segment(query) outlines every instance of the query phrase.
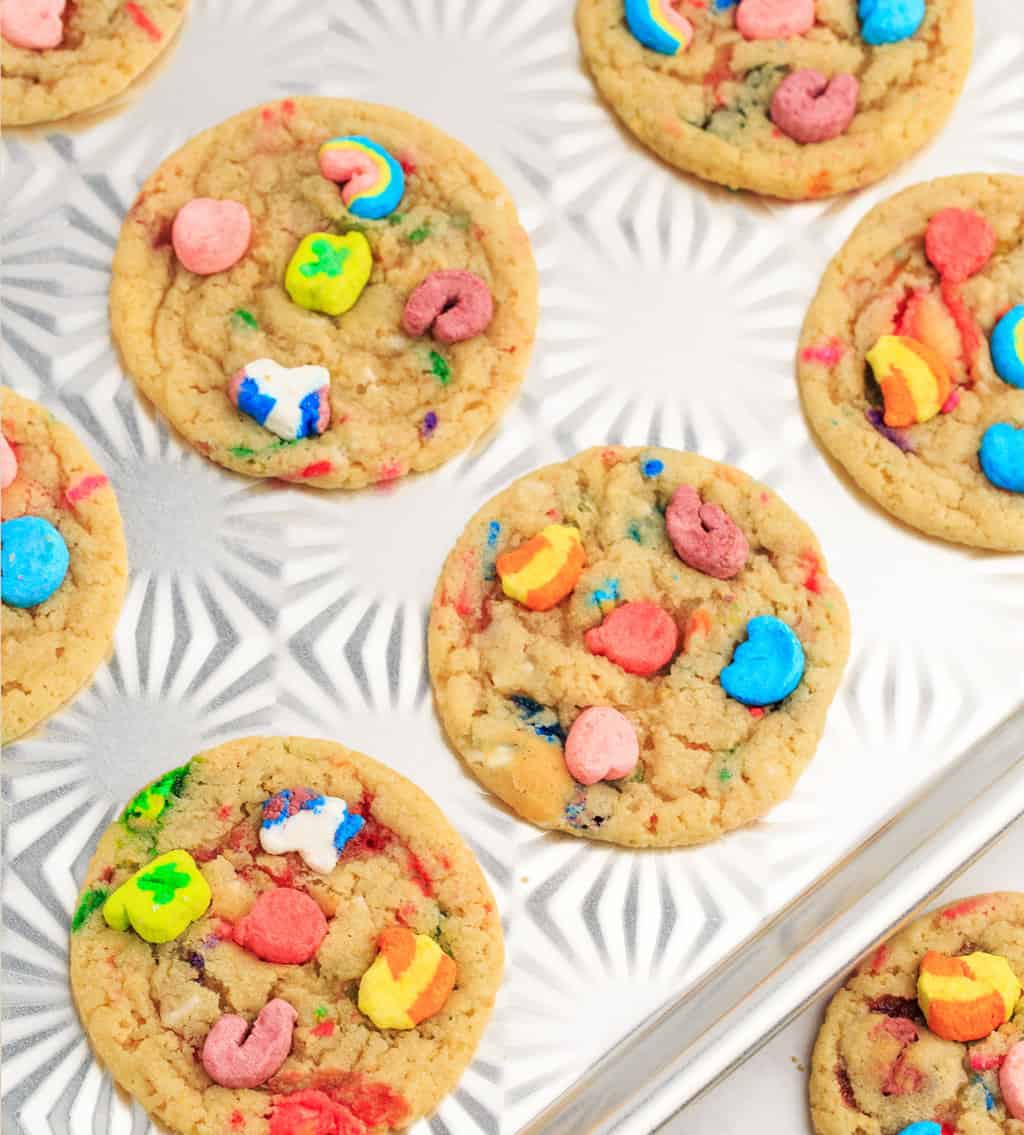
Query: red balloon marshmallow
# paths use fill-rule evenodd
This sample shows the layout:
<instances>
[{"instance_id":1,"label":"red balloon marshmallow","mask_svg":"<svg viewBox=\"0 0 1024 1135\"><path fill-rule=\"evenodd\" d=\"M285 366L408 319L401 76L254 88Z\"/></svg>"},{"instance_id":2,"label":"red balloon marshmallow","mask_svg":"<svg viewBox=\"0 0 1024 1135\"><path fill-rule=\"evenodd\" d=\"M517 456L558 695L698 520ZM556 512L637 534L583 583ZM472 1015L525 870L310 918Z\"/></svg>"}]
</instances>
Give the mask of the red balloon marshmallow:
<instances>
[{"instance_id":1,"label":"red balloon marshmallow","mask_svg":"<svg viewBox=\"0 0 1024 1135\"><path fill-rule=\"evenodd\" d=\"M602 624L587 631L584 636L585 645L592 654L604 656L629 673L641 676L652 675L666 665L675 654L678 643L678 628L670 615L655 604L641 601L625 603L613 611Z\"/></svg>"}]
</instances>

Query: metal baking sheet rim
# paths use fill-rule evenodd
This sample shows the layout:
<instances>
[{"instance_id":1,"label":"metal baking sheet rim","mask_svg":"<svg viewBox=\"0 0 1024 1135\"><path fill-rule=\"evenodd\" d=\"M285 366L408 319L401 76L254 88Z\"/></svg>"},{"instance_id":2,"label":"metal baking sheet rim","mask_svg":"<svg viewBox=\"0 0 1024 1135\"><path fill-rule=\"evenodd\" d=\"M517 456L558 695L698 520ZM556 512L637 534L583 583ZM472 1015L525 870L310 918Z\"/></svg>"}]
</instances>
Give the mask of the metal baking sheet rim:
<instances>
[{"instance_id":1,"label":"metal baking sheet rim","mask_svg":"<svg viewBox=\"0 0 1024 1135\"><path fill-rule=\"evenodd\" d=\"M792 379L792 349L803 311L823 263L869 206L912 181L965 168L1024 168L1024 146L1012 98L998 98L1024 55L1007 0L979 0L979 53L962 111L932 149L891 178L849 199L792 207L731 194L678 177L626 139L580 69L568 0L525 0L505 27L499 0L350 0L343 15L291 0L197 0L175 48L117 114L97 113L88 129L46 138L39 129L15 137L4 169L21 195L39 203L10 217L4 329L13 386L52 404L108 462L124 459L117 485L138 534L142 529L130 475L168 461L193 495L199 518L184 538L206 520L204 494L224 510L199 562L223 564L229 542L246 545L238 525L246 518L263 534L274 519L269 494L220 477L153 420L105 353L105 270L121 218L143 176L191 134L261 100L312 91L404 105L473 144L509 183L538 251L545 294L537 361L521 400L489 443L379 506L388 517L443 505L450 537L483 499L518 473L603 441L674 444L737 463L771 483L815 525L849 496L806 433ZM768 921L724 954L588 1068L574 1067L571 1084L524 1121L522 1095L506 1128L493 1025L479 1064L431 1124L436 1131L647 1132L757 1048L786 1019L1021 812L1024 714L1003 705L997 730L948 743L958 756L877 831L776 908L764 897ZM159 688L161 659L174 671L163 682L175 694L194 660L161 640L167 605L187 610L192 635L214 656L222 630L249 642L255 659L245 693L203 720L214 743L229 711L258 731L280 732L296 703L317 690L298 685L300 664L313 666L322 645L302 623L322 593L312 581L268 570L254 539L231 564L234 577L266 602L246 612L219 574L204 581L214 602L178 579L164 591L157 546L136 560L116 674L103 672L44 741L18 746L30 766L70 738L71 758L87 769L74 737L128 692ZM388 761L414 734L386 720L392 712L416 730L429 718L412 634L432 582L383 603L374 598L371 564L355 563L355 587L366 593L345 630L346 644L342 692L367 711L366 740L347 723L322 730ZM719 277L771 323L730 369L731 397L764 411L732 429L729 403L713 390L679 397L675 343L660 338L650 281L698 301L705 292L723 302ZM501 878L514 964L531 900L573 863L626 875L631 854L551 840L516 823L460 781L446 809ZM437 54L455 45L446 72L455 88L473 52L488 63L488 83L473 100L454 98L413 66L393 65L400 47L427 34ZM18 809L35 806L19 778L6 774L4 849L22 848ZM632 402L610 385L638 338L646 344L642 397ZM380 609L406 632L394 675L366 656L380 641ZM194 667L204 697L228 698L234 653L207 672ZM326 502L303 496L313 551L328 554ZM863 562L843 553L839 533L818 532L841 581ZM628 305L632 339L616 340L603 311ZM880 513L869 520L880 544L902 549L900 533ZM518 856L545 879L521 896L507 880L522 869ZM362 497L345 515L359 533L377 530ZM622 272L621 290L607 290L595 266L609 261ZM961 559L940 549L938 571L960 580ZM601 357L580 357L578 328L602 345ZM267 624L263 608L280 601L288 612L282 626ZM622 913L599 912L607 935L621 933ZM694 371L711 365L701 340L690 344ZM936 836L936 815L960 819L958 831ZM495 1129L474 1110L474 1096L497 1111ZM308 76L312 51L338 65ZM822 784L823 752L801 784ZM809 786L785 814L806 817ZM729 869L734 843L708 853ZM762 275L740 275L739 248ZM509 1060L507 1069L524 1091L530 1078ZM668 253L685 245L693 256L680 267ZM155 645L133 649L137 626ZM820 479L821 500L799 495ZM886 882L893 864L906 860L899 879ZM744 386L745 371L758 374L759 389ZM851 666L846 690L864 679ZM7 881L22 869L3 861ZM445 747L429 756L454 761Z\"/></svg>"}]
</instances>

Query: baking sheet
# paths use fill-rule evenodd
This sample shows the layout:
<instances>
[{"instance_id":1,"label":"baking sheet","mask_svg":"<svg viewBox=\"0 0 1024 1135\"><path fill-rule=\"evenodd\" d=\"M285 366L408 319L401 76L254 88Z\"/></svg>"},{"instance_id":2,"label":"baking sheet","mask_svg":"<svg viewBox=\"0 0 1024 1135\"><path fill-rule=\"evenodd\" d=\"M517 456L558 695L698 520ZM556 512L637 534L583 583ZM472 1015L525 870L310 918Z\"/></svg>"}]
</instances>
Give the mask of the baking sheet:
<instances>
[{"instance_id":1,"label":"baking sheet","mask_svg":"<svg viewBox=\"0 0 1024 1135\"><path fill-rule=\"evenodd\" d=\"M124 512L133 576L112 659L85 693L38 734L7 749L4 773L4 1116L10 1132L137 1133L147 1124L92 1061L68 996L66 924L96 835L137 786L205 746L255 731L331 736L390 763L430 791L480 855L505 917L510 962L496 1012L474 1065L429 1126L444 1133L613 1129L628 1043L698 983L708 1027L739 998L735 950L766 947L774 958L794 944L784 912L838 861L860 847L844 876L859 893L873 886L864 841L896 815L914 832L953 769L970 772L968 749L1024 704L1020 651L1024 558L976 554L919 537L878 512L822 456L803 422L791 366L799 325L825 262L872 203L932 175L979 169L1024 171L1024 38L1011 0L977 0L980 43L968 90L942 138L883 184L848 198L793 206L728 193L677 175L629 141L597 98L579 63L569 0L318 0L196 0L175 51L114 113L95 114L86 128L21 133L4 139L3 370L6 381L71 422L112 477ZM791 799L758 825L701 849L640 854L543 834L510 816L467 776L440 736L425 681L424 628L433 579L467 517L518 474L606 441L683 446L738 465L770 484L815 527L854 617L852 658L818 755ZM256 102L301 92L388 101L426 117L474 147L511 186L543 276L538 352L522 395L492 436L472 452L427 477L354 496L257 483L223 472L192 453L151 414L119 371L106 316L109 265L122 216L154 165L193 134ZM654 1068L633 1070L633 1130L652 1130L698 1083L658 1091ZM997 808L966 813L957 853L967 855L999 829ZM757 1020L772 1028L804 986L783 974ZM711 1034L707 1079L741 1051ZM380 543L411 553L379 560Z\"/></svg>"}]
</instances>

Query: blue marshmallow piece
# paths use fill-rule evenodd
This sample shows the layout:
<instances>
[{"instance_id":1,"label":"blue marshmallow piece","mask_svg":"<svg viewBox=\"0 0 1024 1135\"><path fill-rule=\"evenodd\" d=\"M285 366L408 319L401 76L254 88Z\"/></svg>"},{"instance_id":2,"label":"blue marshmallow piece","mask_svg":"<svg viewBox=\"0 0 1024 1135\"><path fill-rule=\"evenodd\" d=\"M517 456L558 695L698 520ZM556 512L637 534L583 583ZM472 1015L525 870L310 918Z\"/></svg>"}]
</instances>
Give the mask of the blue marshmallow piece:
<instances>
[{"instance_id":1,"label":"blue marshmallow piece","mask_svg":"<svg viewBox=\"0 0 1024 1135\"><path fill-rule=\"evenodd\" d=\"M0 588L3 604L17 608L29 608L41 604L57 591L66 577L70 560L67 546L59 531L46 519L34 516L26 516L4 521L0 527L0 542L2 546L2 572L0 576Z\"/></svg>"},{"instance_id":2,"label":"blue marshmallow piece","mask_svg":"<svg viewBox=\"0 0 1024 1135\"><path fill-rule=\"evenodd\" d=\"M789 626L774 616L757 616L747 624L747 639L736 647L731 664L720 673L721 684L729 696L747 706L762 707L780 702L794 691L802 679L805 671L805 655L800 641Z\"/></svg>"},{"instance_id":3,"label":"blue marshmallow piece","mask_svg":"<svg viewBox=\"0 0 1024 1135\"><path fill-rule=\"evenodd\" d=\"M1006 423L1000 423L990 427L984 434L979 455L982 470L990 482L997 487L1014 493L1024 493L1024 428L1016 428Z\"/></svg>"},{"instance_id":4,"label":"blue marshmallow piece","mask_svg":"<svg viewBox=\"0 0 1024 1135\"><path fill-rule=\"evenodd\" d=\"M859 0L859 11L862 39L872 47L899 42L914 35L923 23L926 11L926 0Z\"/></svg>"},{"instance_id":5,"label":"blue marshmallow piece","mask_svg":"<svg viewBox=\"0 0 1024 1135\"><path fill-rule=\"evenodd\" d=\"M909 1125L902 1130L898 1135L942 1135L942 1128L940 1124L934 1121L919 1121Z\"/></svg>"},{"instance_id":6,"label":"blue marshmallow piece","mask_svg":"<svg viewBox=\"0 0 1024 1135\"><path fill-rule=\"evenodd\" d=\"M997 323L992 334L990 344L994 368L1001 378L1010 385L1024 389L1024 304L1019 304L1008 311Z\"/></svg>"}]
</instances>

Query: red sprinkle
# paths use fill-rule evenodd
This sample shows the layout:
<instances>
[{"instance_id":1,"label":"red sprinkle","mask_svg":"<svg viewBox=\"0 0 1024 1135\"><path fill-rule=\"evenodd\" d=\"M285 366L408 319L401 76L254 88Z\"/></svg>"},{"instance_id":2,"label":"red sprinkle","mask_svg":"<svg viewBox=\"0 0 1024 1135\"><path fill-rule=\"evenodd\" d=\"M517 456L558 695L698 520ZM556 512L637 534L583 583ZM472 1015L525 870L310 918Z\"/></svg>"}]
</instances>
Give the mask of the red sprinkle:
<instances>
[{"instance_id":1,"label":"red sprinkle","mask_svg":"<svg viewBox=\"0 0 1024 1135\"><path fill-rule=\"evenodd\" d=\"M652 833L657 831L659 820L658 814L654 813L649 816L647 827Z\"/></svg>"},{"instance_id":2,"label":"red sprinkle","mask_svg":"<svg viewBox=\"0 0 1024 1135\"><path fill-rule=\"evenodd\" d=\"M378 477L377 484L385 484L395 480L402 476L402 471L400 463L396 460L385 464L381 468Z\"/></svg>"},{"instance_id":3,"label":"red sprinkle","mask_svg":"<svg viewBox=\"0 0 1024 1135\"><path fill-rule=\"evenodd\" d=\"M138 4L130 1L124 4L125 11L139 28L153 41L158 42L163 38L160 30Z\"/></svg>"},{"instance_id":4,"label":"red sprinkle","mask_svg":"<svg viewBox=\"0 0 1024 1135\"><path fill-rule=\"evenodd\" d=\"M305 467L297 476L300 479L311 479L329 474L333 468L332 463L327 459L322 461L313 463Z\"/></svg>"},{"instance_id":5,"label":"red sprinkle","mask_svg":"<svg viewBox=\"0 0 1024 1135\"><path fill-rule=\"evenodd\" d=\"M236 1110L231 1113L229 1120L232 1127L237 1129L238 1128L244 1127L245 1123L244 1115Z\"/></svg>"},{"instance_id":6,"label":"red sprinkle","mask_svg":"<svg viewBox=\"0 0 1024 1135\"><path fill-rule=\"evenodd\" d=\"M404 173L409 177L417 172L417 165L413 158L407 153L398 154L398 160Z\"/></svg>"},{"instance_id":7,"label":"red sprinkle","mask_svg":"<svg viewBox=\"0 0 1024 1135\"><path fill-rule=\"evenodd\" d=\"M945 414L951 413L960 405L961 399L961 395L959 389L953 389L946 401L941 408L941 412Z\"/></svg>"},{"instance_id":8,"label":"red sprinkle","mask_svg":"<svg viewBox=\"0 0 1024 1135\"><path fill-rule=\"evenodd\" d=\"M336 1026L334 1020L324 1020L311 1030L312 1035L320 1037L328 1037L333 1035Z\"/></svg>"},{"instance_id":9,"label":"red sprinkle","mask_svg":"<svg viewBox=\"0 0 1024 1135\"><path fill-rule=\"evenodd\" d=\"M755 720L759 720L765 716L765 710L761 707L748 707L748 711Z\"/></svg>"},{"instance_id":10,"label":"red sprinkle","mask_svg":"<svg viewBox=\"0 0 1024 1135\"><path fill-rule=\"evenodd\" d=\"M831 175L828 170L820 170L812 179L808 186L808 197L815 197L826 195L831 192L832 186Z\"/></svg>"},{"instance_id":11,"label":"red sprinkle","mask_svg":"<svg viewBox=\"0 0 1024 1135\"><path fill-rule=\"evenodd\" d=\"M838 338L834 338L827 344L821 344L808 346L802 351L801 358L807 362L818 362L832 369L841 359L843 352L843 346Z\"/></svg>"},{"instance_id":12,"label":"red sprinkle","mask_svg":"<svg viewBox=\"0 0 1024 1135\"><path fill-rule=\"evenodd\" d=\"M294 102L291 98L283 100L282 105L282 109L285 115L290 115L294 114L296 107Z\"/></svg>"},{"instance_id":13,"label":"red sprinkle","mask_svg":"<svg viewBox=\"0 0 1024 1135\"><path fill-rule=\"evenodd\" d=\"M226 804L221 806L218 812L218 818L222 820L227 819L230 817L232 809L230 805Z\"/></svg>"},{"instance_id":14,"label":"red sprinkle","mask_svg":"<svg viewBox=\"0 0 1024 1135\"><path fill-rule=\"evenodd\" d=\"M1005 1054L972 1054L970 1058L970 1066L973 1071L989 1071L997 1069L1001 1067L1005 1060Z\"/></svg>"},{"instance_id":15,"label":"red sprinkle","mask_svg":"<svg viewBox=\"0 0 1024 1135\"><path fill-rule=\"evenodd\" d=\"M413 879L425 897L431 897L434 893L433 881L419 857L409 851L409 870Z\"/></svg>"},{"instance_id":16,"label":"red sprinkle","mask_svg":"<svg viewBox=\"0 0 1024 1135\"><path fill-rule=\"evenodd\" d=\"M800 555L800 561L805 569L804 587L815 594L822 594L823 586L820 575L822 565L816 553L810 549L805 549Z\"/></svg>"},{"instance_id":17,"label":"red sprinkle","mask_svg":"<svg viewBox=\"0 0 1024 1135\"><path fill-rule=\"evenodd\" d=\"M70 505L86 499L94 492L108 484L108 478L101 474L82 477L67 489L65 493L65 499Z\"/></svg>"},{"instance_id":18,"label":"red sprinkle","mask_svg":"<svg viewBox=\"0 0 1024 1135\"><path fill-rule=\"evenodd\" d=\"M947 920L961 917L975 911L983 902L982 898L976 897L964 900L947 908L941 912L941 918Z\"/></svg>"},{"instance_id":19,"label":"red sprinkle","mask_svg":"<svg viewBox=\"0 0 1024 1135\"><path fill-rule=\"evenodd\" d=\"M877 975L884 966L887 960L889 951L886 945L881 945L874 954L869 967L869 972L873 975Z\"/></svg>"}]
</instances>

